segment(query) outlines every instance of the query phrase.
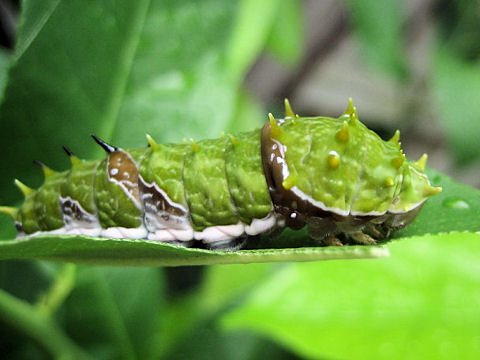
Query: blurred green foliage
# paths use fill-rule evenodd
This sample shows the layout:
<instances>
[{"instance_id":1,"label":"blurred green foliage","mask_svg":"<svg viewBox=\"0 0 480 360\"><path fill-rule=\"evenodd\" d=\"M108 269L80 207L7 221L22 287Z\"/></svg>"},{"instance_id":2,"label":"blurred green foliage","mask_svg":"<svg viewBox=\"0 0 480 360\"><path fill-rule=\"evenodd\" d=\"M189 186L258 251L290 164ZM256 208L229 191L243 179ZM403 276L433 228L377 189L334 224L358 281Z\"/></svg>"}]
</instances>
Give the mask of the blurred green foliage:
<instances>
[{"instance_id":1,"label":"blurred green foliage","mask_svg":"<svg viewBox=\"0 0 480 360\"><path fill-rule=\"evenodd\" d=\"M433 78L432 88L438 114L438 118L446 132L450 147L460 165L466 165L480 158L478 135L480 131L480 45L478 40L480 35L480 0L460 0L458 1L442 1L439 7L440 17L438 44L434 54Z\"/></svg>"},{"instance_id":2,"label":"blurred green foliage","mask_svg":"<svg viewBox=\"0 0 480 360\"><path fill-rule=\"evenodd\" d=\"M434 114L443 129L450 149L459 167L474 162L480 158L478 135L480 130L480 46L478 41L480 34L480 0L463 0L451 1L431 1L434 5L433 10L437 15L437 43L429 55L430 69L428 84L434 103ZM406 4L395 0L374 1L344 0L350 12L355 29L355 33L360 42L359 52L368 64L403 83L413 82L412 75L408 68L406 52L408 25L406 10ZM426 101L430 94L419 94Z\"/></svg>"},{"instance_id":3,"label":"blurred green foliage","mask_svg":"<svg viewBox=\"0 0 480 360\"><path fill-rule=\"evenodd\" d=\"M404 80L407 76L407 66L405 57L402 54L404 47L403 39L404 37L403 28L406 18L403 4L396 0L385 0L381 1L371 0L344 0L350 11L356 34L361 44L359 53L373 66L382 71L400 80Z\"/></svg>"},{"instance_id":4,"label":"blurred green foliage","mask_svg":"<svg viewBox=\"0 0 480 360\"><path fill-rule=\"evenodd\" d=\"M322 267L315 263L301 264L291 264L261 283L242 304L223 317L222 324L229 329L245 328L266 334L294 349L307 358L376 359L476 359L480 351L480 341L478 332L480 297L478 258L480 254L480 236L473 234L458 234L453 242L450 235L439 235L425 236L391 244L392 258L361 261L348 264L344 261L324 263Z\"/></svg>"},{"instance_id":5,"label":"blurred green foliage","mask_svg":"<svg viewBox=\"0 0 480 360\"><path fill-rule=\"evenodd\" d=\"M45 262L0 261L0 354L7 359L47 358L156 359L192 358L253 359L338 358L474 358L480 351L479 325L480 246L480 225L477 220L480 197L479 192L433 173L434 182L445 186L445 194L430 201L415 223L397 236L411 237L388 244L393 256L380 260L319 262L304 264L265 264L231 265L177 269L59 265ZM55 168L67 169L67 160L59 148L65 144L81 157L99 156L100 152L87 138L91 131L122 146L143 145L146 130L159 141L178 141L185 137L212 137L224 131L241 131L262 124L264 116L260 106L242 87L242 79L259 54L265 50L289 65L297 62L301 52L303 32L302 3L294 0L229 2L220 0L192 1L44 1L23 0L15 52L10 56L0 53L0 89L5 88L0 109L0 138L2 142L0 204L13 204L21 199L12 189L11 179L17 176L33 187L41 183L41 173L30 164L35 157ZM466 164L478 157L479 110L478 105L478 1L449 2L438 33L438 46L434 50L431 89L451 146L458 159ZM362 52L371 65L401 81L408 81L408 67L402 55L404 13L400 2L344 1L350 11ZM14 230L3 215L0 219L0 238L12 237ZM196 280L174 292L184 278ZM3 80L8 69L8 84Z\"/></svg>"},{"instance_id":6,"label":"blurred green foliage","mask_svg":"<svg viewBox=\"0 0 480 360\"><path fill-rule=\"evenodd\" d=\"M433 94L438 110L438 119L445 130L450 147L460 165L465 165L479 158L480 150L480 142L478 136L480 132L480 61L468 62L457 55L448 48L442 48L437 50L434 61L433 86Z\"/></svg>"}]
</instances>

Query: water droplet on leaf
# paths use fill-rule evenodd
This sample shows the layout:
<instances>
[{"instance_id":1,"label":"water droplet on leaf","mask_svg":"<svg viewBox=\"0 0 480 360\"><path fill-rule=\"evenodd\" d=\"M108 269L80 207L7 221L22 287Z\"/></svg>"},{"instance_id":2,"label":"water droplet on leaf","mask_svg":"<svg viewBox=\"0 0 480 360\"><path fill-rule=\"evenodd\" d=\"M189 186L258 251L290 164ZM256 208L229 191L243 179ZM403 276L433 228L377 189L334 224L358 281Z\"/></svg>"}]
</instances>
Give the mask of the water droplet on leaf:
<instances>
[{"instance_id":1,"label":"water droplet on leaf","mask_svg":"<svg viewBox=\"0 0 480 360\"><path fill-rule=\"evenodd\" d=\"M454 209L468 209L471 207L470 206L467 202L462 199L455 197L449 197L443 201L443 206Z\"/></svg>"}]
</instances>

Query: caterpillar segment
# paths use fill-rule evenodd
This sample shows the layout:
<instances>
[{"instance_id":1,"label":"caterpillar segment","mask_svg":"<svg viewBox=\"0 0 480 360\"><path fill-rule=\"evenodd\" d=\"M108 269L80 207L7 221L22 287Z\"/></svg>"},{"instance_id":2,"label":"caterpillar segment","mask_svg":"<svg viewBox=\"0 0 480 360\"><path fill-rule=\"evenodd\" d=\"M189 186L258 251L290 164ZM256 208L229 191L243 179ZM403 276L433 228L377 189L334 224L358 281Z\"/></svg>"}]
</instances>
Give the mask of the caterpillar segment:
<instances>
[{"instance_id":1,"label":"caterpillar segment","mask_svg":"<svg viewBox=\"0 0 480 360\"><path fill-rule=\"evenodd\" d=\"M64 147L72 165L69 171L57 173L40 163L45 176L44 184L35 191L16 180L16 184L26 197L21 208L0 207L0 211L9 214L14 220L20 237L43 233L76 234L114 238L137 238L193 246L202 242L209 249L230 250L244 247L246 237L277 233L285 227L299 229L307 226L309 236L325 245L342 245L346 243L370 244L413 221L427 198L441 191L440 187L432 187L424 173L427 157L423 155L416 163L407 160L401 149L398 130L389 141L384 141L359 121L357 110L350 99L344 114L337 118L321 117L300 117L294 113L289 102L285 99L285 118L276 120L271 113L261 130L196 142L192 140L181 144L160 144L147 134L148 147L144 149L122 149L111 145L92 135L93 139L107 152L104 160L81 160Z\"/></svg>"}]
</instances>

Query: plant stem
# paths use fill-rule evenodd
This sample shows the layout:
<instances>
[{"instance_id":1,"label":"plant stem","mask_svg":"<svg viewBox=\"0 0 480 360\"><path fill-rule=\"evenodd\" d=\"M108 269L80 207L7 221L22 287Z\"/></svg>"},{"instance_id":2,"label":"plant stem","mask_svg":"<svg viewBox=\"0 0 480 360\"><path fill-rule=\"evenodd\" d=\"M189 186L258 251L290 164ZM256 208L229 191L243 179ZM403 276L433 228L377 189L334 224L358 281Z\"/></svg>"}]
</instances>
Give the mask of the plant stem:
<instances>
[{"instance_id":1,"label":"plant stem","mask_svg":"<svg viewBox=\"0 0 480 360\"><path fill-rule=\"evenodd\" d=\"M39 301L36 305L40 311L44 311L45 315L49 315L53 314L56 310L64 301L71 291L75 285L76 264L67 263L62 266L49 290Z\"/></svg>"},{"instance_id":2,"label":"plant stem","mask_svg":"<svg viewBox=\"0 0 480 360\"><path fill-rule=\"evenodd\" d=\"M90 357L69 338L65 334L52 319L51 317L42 311L26 302L13 296L1 289L0 290L0 321L12 327L31 338L50 354L52 358L65 360L70 359L89 359Z\"/></svg>"}]
</instances>

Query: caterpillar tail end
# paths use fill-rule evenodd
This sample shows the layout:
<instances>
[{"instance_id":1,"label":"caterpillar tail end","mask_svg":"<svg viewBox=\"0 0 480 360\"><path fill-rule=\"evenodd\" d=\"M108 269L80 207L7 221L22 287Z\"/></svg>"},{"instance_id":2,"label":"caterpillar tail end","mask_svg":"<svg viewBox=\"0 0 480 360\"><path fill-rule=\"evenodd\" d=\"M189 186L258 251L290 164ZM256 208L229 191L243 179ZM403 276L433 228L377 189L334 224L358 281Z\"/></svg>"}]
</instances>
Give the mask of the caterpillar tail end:
<instances>
[{"instance_id":1,"label":"caterpillar tail end","mask_svg":"<svg viewBox=\"0 0 480 360\"><path fill-rule=\"evenodd\" d=\"M17 216L19 209L18 209L14 207L4 206L0 206L0 213L3 213L9 216L15 221L17 218Z\"/></svg>"}]
</instances>

